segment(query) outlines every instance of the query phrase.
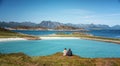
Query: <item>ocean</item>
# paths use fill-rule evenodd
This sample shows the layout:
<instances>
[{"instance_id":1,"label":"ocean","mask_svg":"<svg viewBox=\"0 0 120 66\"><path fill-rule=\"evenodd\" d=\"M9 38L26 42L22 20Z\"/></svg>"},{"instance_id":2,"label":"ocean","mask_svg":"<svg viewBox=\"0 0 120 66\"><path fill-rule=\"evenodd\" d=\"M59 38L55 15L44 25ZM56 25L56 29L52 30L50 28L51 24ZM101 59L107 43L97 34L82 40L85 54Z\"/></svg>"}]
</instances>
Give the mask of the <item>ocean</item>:
<instances>
[{"instance_id":1,"label":"ocean","mask_svg":"<svg viewBox=\"0 0 120 66\"><path fill-rule=\"evenodd\" d=\"M92 30L87 33L92 34L96 36L99 36L112 38L120 38L120 30Z\"/></svg>"}]
</instances>

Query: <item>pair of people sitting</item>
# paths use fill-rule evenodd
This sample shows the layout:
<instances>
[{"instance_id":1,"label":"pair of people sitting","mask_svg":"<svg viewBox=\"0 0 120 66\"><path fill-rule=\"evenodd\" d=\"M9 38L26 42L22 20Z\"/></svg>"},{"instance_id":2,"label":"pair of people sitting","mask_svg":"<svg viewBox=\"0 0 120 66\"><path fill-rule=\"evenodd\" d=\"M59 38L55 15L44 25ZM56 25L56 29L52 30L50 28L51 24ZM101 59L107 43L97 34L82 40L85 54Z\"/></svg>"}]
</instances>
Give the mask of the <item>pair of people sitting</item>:
<instances>
[{"instance_id":1,"label":"pair of people sitting","mask_svg":"<svg viewBox=\"0 0 120 66\"><path fill-rule=\"evenodd\" d=\"M67 51L66 47L63 52L63 56L73 56L71 49L70 49Z\"/></svg>"}]
</instances>

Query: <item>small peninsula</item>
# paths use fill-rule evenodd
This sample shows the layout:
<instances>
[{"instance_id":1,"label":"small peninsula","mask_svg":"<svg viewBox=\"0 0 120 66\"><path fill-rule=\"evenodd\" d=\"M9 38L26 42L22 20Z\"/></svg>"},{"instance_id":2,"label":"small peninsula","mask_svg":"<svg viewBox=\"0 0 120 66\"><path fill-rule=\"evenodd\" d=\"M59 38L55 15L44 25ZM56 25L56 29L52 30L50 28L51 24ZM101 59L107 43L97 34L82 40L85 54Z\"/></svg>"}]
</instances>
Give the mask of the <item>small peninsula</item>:
<instances>
[{"instance_id":1,"label":"small peninsula","mask_svg":"<svg viewBox=\"0 0 120 66\"><path fill-rule=\"evenodd\" d=\"M84 32L74 32L71 34L66 34L62 32L60 32L58 33L53 35L49 35L49 37L76 37L81 39L90 40L100 41L104 42L108 42L113 43L120 44L120 39L118 38L110 38L104 37L96 36L89 34L88 34Z\"/></svg>"},{"instance_id":2,"label":"small peninsula","mask_svg":"<svg viewBox=\"0 0 120 66\"><path fill-rule=\"evenodd\" d=\"M13 32L9 30L2 28L0 28L0 39L5 38L23 38L29 40L39 40L41 38L38 37L25 34Z\"/></svg>"}]
</instances>

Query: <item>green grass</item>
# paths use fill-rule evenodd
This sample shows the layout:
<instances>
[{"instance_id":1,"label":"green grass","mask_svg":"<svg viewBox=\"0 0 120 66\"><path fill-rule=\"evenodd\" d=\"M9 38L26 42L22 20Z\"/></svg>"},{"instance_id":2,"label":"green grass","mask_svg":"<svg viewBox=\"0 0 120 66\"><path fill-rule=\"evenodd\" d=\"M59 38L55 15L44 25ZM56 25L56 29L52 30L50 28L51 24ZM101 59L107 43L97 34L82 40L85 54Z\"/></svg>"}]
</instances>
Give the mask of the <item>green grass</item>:
<instances>
[{"instance_id":1,"label":"green grass","mask_svg":"<svg viewBox=\"0 0 120 66\"><path fill-rule=\"evenodd\" d=\"M62 56L62 53L59 52L52 55L46 56L40 56L30 57L22 53L18 53L4 54L0 54L0 66L120 66L120 58L83 58L75 55L70 57L66 56Z\"/></svg>"},{"instance_id":2,"label":"green grass","mask_svg":"<svg viewBox=\"0 0 120 66\"><path fill-rule=\"evenodd\" d=\"M0 66L27 66L28 63L29 65L31 61L31 57L28 56L22 53L13 53L9 54L0 54Z\"/></svg>"}]
</instances>

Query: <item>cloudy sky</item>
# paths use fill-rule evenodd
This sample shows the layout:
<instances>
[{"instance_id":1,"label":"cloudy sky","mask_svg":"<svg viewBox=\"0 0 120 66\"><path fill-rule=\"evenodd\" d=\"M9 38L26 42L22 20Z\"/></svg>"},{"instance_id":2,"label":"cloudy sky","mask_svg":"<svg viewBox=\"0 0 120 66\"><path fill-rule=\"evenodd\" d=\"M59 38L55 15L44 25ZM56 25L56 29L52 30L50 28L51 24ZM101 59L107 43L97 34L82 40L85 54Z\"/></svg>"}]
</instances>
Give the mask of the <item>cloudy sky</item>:
<instances>
[{"instance_id":1,"label":"cloudy sky","mask_svg":"<svg viewBox=\"0 0 120 66\"><path fill-rule=\"evenodd\" d=\"M58 22L65 23L84 24L92 24L90 23L99 24L116 25L116 24L118 25L119 24L120 26L120 0L0 0L0 21L7 21L7 22L11 21L15 21L20 22L29 21L39 23L44 20L56 21Z\"/></svg>"}]
</instances>

